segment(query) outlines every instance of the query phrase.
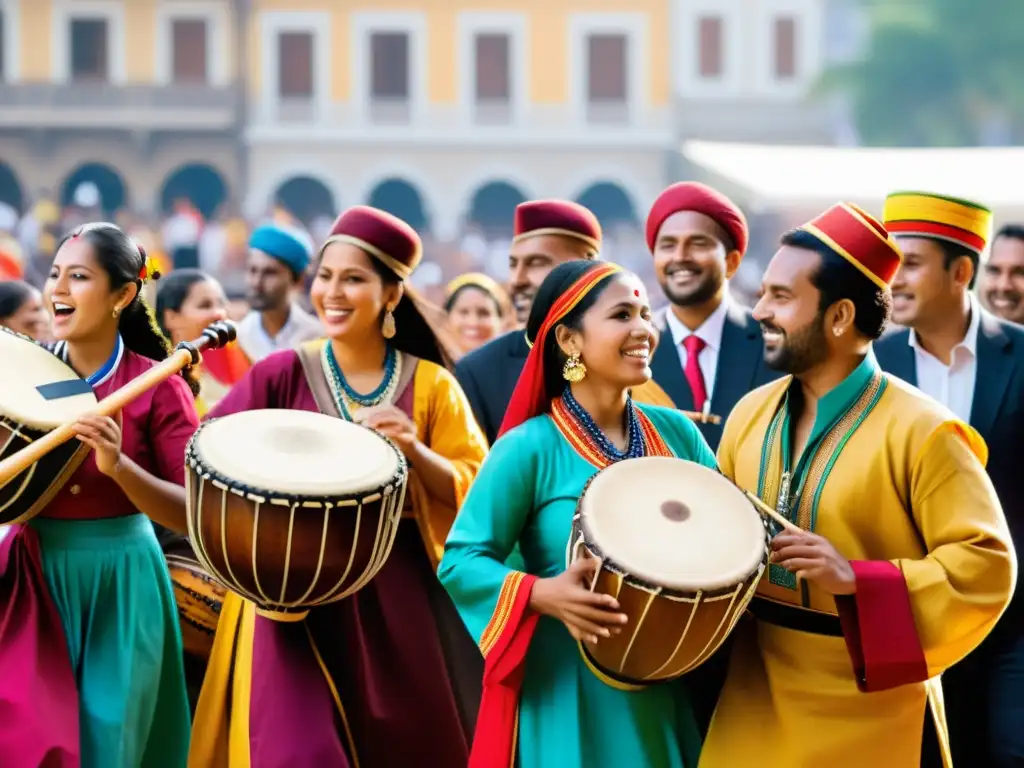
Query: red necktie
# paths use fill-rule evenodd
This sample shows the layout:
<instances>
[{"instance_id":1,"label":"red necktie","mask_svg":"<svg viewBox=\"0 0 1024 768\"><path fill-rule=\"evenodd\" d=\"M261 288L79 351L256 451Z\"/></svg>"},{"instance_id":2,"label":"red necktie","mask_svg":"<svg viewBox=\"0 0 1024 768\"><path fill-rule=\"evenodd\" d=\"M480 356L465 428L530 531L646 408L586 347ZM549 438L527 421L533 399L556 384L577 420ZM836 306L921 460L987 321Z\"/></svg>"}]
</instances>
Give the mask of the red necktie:
<instances>
[{"instance_id":1,"label":"red necktie","mask_svg":"<svg viewBox=\"0 0 1024 768\"><path fill-rule=\"evenodd\" d=\"M706 345L703 339L691 333L682 342L687 355L684 371L685 376L690 386L693 397L694 408L697 412L703 410L707 396L705 381L699 363L699 355Z\"/></svg>"}]
</instances>

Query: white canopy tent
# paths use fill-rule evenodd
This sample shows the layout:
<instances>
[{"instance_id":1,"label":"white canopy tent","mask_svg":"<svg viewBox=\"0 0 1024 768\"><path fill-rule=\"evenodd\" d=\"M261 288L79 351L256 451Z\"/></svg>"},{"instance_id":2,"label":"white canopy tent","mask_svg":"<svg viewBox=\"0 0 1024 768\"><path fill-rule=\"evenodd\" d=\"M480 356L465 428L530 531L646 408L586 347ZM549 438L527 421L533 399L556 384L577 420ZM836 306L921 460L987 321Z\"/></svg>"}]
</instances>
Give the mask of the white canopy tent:
<instances>
[{"instance_id":1,"label":"white canopy tent","mask_svg":"<svg viewBox=\"0 0 1024 768\"><path fill-rule=\"evenodd\" d=\"M777 146L699 141L684 142L682 153L690 163L709 174L732 193L743 198L753 210L786 207L825 206L840 200L851 201L877 210L890 192L900 190L927 191L970 199L1006 213L1024 211L1024 148L914 148L910 149L788 146Z\"/></svg>"}]
</instances>

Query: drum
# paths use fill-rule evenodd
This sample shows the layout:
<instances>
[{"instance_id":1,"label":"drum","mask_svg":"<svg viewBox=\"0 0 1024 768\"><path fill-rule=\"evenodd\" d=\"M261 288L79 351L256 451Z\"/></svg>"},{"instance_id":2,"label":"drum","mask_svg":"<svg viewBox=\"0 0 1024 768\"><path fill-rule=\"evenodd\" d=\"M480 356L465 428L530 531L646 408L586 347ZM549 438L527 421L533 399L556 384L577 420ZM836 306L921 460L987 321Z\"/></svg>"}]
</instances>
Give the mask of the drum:
<instances>
[{"instance_id":1,"label":"drum","mask_svg":"<svg viewBox=\"0 0 1024 768\"><path fill-rule=\"evenodd\" d=\"M96 408L97 400L91 386L54 354L29 338L0 327L0 359L3 363L3 373L0 377L0 459L5 459L64 423L75 419ZM23 522L37 515L65 484L87 455L88 447L74 438L60 446L0 487L0 525Z\"/></svg>"},{"instance_id":2,"label":"drum","mask_svg":"<svg viewBox=\"0 0 1024 768\"><path fill-rule=\"evenodd\" d=\"M591 590L615 597L629 620L618 635L580 646L586 663L602 680L615 687L631 689L676 678L705 662L724 641L747 606L768 563L770 537L766 522L734 484L717 472L696 463L668 457L647 457L616 462L590 478L578 503L567 554L567 563L579 557L595 557L600 562Z\"/></svg>"},{"instance_id":3,"label":"drum","mask_svg":"<svg viewBox=\"0 0 1024 768\"><path fill-rule=\"evenodd\" d=\"M184 651L191 655L204 660L209 658L226 590L223 586L210 576L194 558L179 554L167 554L166 558L171 577L178 610Z\"/></svg>"},{"instance_id":4,"label":"drum","mask_svg":"<svg viewBox=\"0 0 1024 768\"><path fill-rule=\"evenodd\" d=\"M189 537L200 564L229 589L255 603L262 614L282 621L300 620L311 607L337 601L355 593L369 582L386 561L398 530L408 478L407 461L392 441L365 427L319 413L289 410L256 410L229 415L203 423L186 449L186 490Z\"/></svg>"}]
</instances>

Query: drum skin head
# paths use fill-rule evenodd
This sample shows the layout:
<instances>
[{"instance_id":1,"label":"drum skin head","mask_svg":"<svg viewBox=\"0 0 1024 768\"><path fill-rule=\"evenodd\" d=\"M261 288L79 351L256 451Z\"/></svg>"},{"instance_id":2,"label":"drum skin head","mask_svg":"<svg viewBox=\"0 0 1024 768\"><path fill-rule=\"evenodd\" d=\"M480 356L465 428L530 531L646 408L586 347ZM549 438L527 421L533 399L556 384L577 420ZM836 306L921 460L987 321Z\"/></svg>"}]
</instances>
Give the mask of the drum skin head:
<instances>
[{"instance_id":1,"label":"drum skin head","mask_svg":"<svg viewBox=\"0 0 1024 768\"><path fill-rule=\"evenodd\" d=\"M319 497L339 496L389 483L399 470L400 460L389 443L374 432L359 425L319 413L293 410L264 409L236 413L206 422L192 439L196 455L204 465L219 475L230 478L236 484L256 489L274 489L279 495Z\"/></svg>"},{"instance_id":2,"label":"drum skin head","mask_svg":"<svg viewBox=\"0 0 1024 768\"><path fill-rule=\"evenodd\" d=\"M39 431L50 431L68 421L72 421L96 408L97 398L90 392L47 401L37 390L37 386L81 379L74 370L45 348L28 338L4 329L0 331L0 359L3 363L3 373L0 377L0 400L9 419Z\"/></svg>"},{"instance_id":3,"label":"drum skin head","mask_svg":"<svg viewBox=\"0 0 1024 768\"><path fill-rule=\"evenodd\" d=\"M591 481L579 505L580 519L586 541L611 567L650 584L680 592L721 590L746 580L765 558L766 536L763 519L737 487L717 472L696 463L669 457L648 457L619 461L600 471Z\"/></svg>"}]
</instances>

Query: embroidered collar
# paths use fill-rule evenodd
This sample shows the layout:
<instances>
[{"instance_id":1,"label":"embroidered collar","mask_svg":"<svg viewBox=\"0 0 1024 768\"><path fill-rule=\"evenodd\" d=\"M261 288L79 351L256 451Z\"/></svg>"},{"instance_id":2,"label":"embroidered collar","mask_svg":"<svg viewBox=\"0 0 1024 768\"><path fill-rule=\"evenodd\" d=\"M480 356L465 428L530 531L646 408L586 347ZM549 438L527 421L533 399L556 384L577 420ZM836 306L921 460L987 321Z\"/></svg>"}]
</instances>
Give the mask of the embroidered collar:
<instances>
[{"instance_id":1,"label":"embroidered collar","mask_svg":"<svg viewBox=\"0 0 1024 768\"><path fill-rule=\"evenodd\" d=\"M118 334L114 349L107 361L96 371L91 375L84 377L88 384L95 388L107 382L114 374L122 361L125 349L122 338ZM65 363L69 365L67 342L62 341L57 343L54 349L55 354Z\"/></svg>"}]
</instances>

